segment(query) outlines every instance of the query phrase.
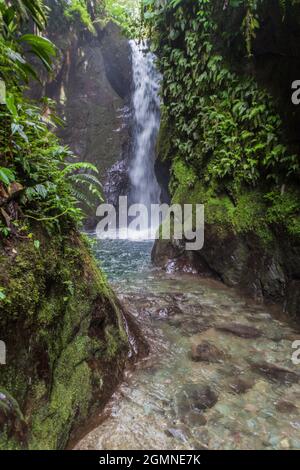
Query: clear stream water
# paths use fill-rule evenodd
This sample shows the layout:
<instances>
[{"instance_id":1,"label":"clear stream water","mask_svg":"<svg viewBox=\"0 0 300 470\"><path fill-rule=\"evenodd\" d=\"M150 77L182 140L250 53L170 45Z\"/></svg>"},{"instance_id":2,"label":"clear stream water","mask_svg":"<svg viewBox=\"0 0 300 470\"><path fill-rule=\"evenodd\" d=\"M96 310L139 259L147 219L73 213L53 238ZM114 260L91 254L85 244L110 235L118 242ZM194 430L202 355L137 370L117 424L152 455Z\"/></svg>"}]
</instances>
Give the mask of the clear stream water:
<instances>
[{"instance_id":1,"label":"clear stream water","mask_svg":"<svg viewBox=\"0 0 300 470\"><path fill-rule=\"evenodd\" d=\"M95 253L122 303L134 316L150 346L150 355L139 362L133 371L128 371L124 381L107 406L100 425L90 432L76 445L76 449L120 450L133 449L185 449L300 449L300 366L293 365L291 359L293 341L300 338L299 332L285 321L273 315L268 308L240 296L235 290L227 288L218 282L190 275L175 275L163 273L152 266L150 257L152 241L95 241ZM197 362L190 355L198 344L210 345L210 355Z\"/></svg>"}]
</instances>

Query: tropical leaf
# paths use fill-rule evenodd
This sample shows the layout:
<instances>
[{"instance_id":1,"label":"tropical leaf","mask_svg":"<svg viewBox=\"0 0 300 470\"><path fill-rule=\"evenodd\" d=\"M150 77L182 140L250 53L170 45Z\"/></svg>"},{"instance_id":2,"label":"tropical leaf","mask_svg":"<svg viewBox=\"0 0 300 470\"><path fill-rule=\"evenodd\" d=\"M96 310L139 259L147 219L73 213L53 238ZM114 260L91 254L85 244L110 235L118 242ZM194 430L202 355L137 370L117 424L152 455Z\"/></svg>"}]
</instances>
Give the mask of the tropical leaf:
<instances>
[{"instance_id":1,"label":"tropical leaf","mask_svg":"<svg viewBox=\"0 0 300 470\"><path fill-rule=\"evenodd\" d=\"M0 182L1 182L7 186L12 182L15 181L15 175L13 171L5 167L0 167Z\"/></svg>"},{"instance_id":2,"label":"tropical leaf","mask_svg":"<svg viewBox=\"0 0 300 470\"><path fill-rule=\"evenodd\" d=\"M47 70L51 70L52 59L56 54L56 48L53 43L46 38L32 34L26 34L21 36L19 40L20 42L24 42L30 46L30 52L38 56L46 68Z\"/></svg>"}]
</instances>

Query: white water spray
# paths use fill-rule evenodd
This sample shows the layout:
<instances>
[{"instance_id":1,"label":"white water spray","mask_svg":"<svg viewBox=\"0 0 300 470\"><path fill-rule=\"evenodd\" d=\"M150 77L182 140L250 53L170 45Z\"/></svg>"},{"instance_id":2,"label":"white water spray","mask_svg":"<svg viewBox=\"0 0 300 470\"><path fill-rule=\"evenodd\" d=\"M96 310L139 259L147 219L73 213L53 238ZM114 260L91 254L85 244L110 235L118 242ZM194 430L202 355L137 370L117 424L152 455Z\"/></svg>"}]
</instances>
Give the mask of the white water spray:
<instances>
[{"instance_id":1,"label":"white water spray","mask_svg":"<svg viewBox=\"0 0 300 470\"><path fill-rule=\"evenodd\" d=\"M131 184L131 189L129 197L131 203L143 204L149 209L151 205L159 203L160 197L160 188L157 181L154 170L155 150L156 141L160 123L160 102L158 94L160 83L160 76L155 66L155 55L148 50L148 46L146 42L138 43L134 41L130 41L132 53L133 81L134 86L133 99L134 125L134 136L133 155L129 172Z\"/></svg>"}]
</instances>

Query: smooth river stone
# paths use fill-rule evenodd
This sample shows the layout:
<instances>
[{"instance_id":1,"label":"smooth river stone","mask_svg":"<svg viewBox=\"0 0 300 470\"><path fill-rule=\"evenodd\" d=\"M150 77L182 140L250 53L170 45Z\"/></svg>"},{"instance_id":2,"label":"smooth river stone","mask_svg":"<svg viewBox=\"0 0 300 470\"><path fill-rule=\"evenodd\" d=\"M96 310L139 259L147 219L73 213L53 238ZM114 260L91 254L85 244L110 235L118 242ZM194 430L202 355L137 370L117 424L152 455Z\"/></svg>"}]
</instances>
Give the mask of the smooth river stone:
<instances>
[{"instance_id":1,"label":"smooth river stone","mask_svg":"<svg viewBox=\"0 0 300 470\"><path fill-rule=\"evenodd\" d=\"M217 325L215 328L220 331L227 333L230 333L236 336L247 339L254 339L258 338L262 336L262 332L255 328L247 325L245 325L234 323L231 323L227 324Z\"/></svg>"},{"instance_id":2,"label":"smooth river stone","mask_svg":"<svg viewBox=\"0 0 300 470\"><path fill-rule=\"evenodd\" d=\"M269 380L274 382L280 382L278 383L283 384L290 385L288 384L298 383L300 376L295 372L291 370L280 367L270 363L264 362L258 363L251 363L251 369L256 372L265 377Z\"/></svg>"},{"instance_id":3,"label":"smooth river stone","mask_svg":"<svg viewBox=\"0 0 300 470\"><path fill-rule=\"evenodd\" d=\"M276 405L276 410L280 412L281 413L291 413L297 411L297 407L292 403L284 400L280 400Z\"/></svg>"},{"instance_id":4,"label":"smooth river stone","mask_svg":"<svg viewBox=\"0 0 300 470\"><path fill-rule=\"evenodd\" d=\"M179 392L177 394L175 398L176 411L179 418L184 420L187 414L191 412L201 412L213 407L218 401L218 397L214 391L208 386L199 384L188 384Z\"/></svg>"},{"instance_id":5,"label":"smooth river stone","mask_svg":"<svg viewBox=\"0 0 300 470\"><path fill-rule=\"evenodd\" d=\"M212 344L207 341L204 341L197 345L193 345L191 351L191 356L192 360L196 362L200 362L217 363L222 361L225 357L225 353Z\"/></svg>"},{"instance_id":6,"label":"smooth river stone","mask_svg":"<svg viewBox=\"0 0 300 470\"><path fill-rule=\"evenodd\" d=\"M229 385L230 391L237 394L243 394L245 393L253 387L254 383L254 381L240 378L238 378L229 383Z\"/></svg>"}]
</instances>

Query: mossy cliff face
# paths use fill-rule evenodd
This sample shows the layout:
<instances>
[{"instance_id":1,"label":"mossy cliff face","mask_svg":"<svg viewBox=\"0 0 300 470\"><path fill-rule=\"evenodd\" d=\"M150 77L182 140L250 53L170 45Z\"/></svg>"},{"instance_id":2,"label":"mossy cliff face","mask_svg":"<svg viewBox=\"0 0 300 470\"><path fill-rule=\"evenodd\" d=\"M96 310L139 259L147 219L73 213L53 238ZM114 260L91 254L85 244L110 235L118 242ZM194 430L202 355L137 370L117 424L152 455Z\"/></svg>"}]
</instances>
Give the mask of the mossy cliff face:
<instances>
[{"instance_id":1,"label":"mossy cliff face","mask_svg":"<svg viewBox=\"0 0 300 470\"><path fill-rule=\"evenodd\" d=\"M156 167L161 183L161 176L168 166L170 167L168 191L171 202L175 204L205 204L205 240L203 250L186 252L185 247L185 240L156 241L152 254L153 262L163 268L196 272L200 274L217 277L229 286L241 288L244 292L258 298L281 304L284 310L294 317L300 318L300 246L298 209L300 193L296 188L287 189L284 194L279 194L270 202L261 188L256 190L244 189L234 200L228 193L202 181L192 167L181 157L172 158L172 144L175 138L170 132L170 123L163 120L158 143Z\"/></svg>"},{"instance_id":2,"label":"mossy cliff face","mask_svg":"<svg viewBox=\"0 0 300 470\"><path fill-rule=\"evenodd\" d=\"M64 128L58 127L57 132L63 143L67 144L80 160L92 163L98 168L101 181L106 182L106 172L117 162L127 158L129 149L130 126L128 120L128 106L130 102L131 82L131 51L128 39L124 37L119 27L111 22L107 23L104 14L95 23L95 32L90 32L80 19L67 19L63 7L63 2L47 1L50 10L46 36L57 46L58 52L53 71L50 76L45 74L42 86L38 87L35 83L29 94L34 98L47 96L56 102L58 115L64 120ZM125 192L127 183L127 173L122 171L121 191ZM91 11L95 6L89 3Z\"/></svg>"},{"instance_id":3,"label":"mossy cliff face","mask_svg":"<svg viewBox=\"0 0 300 470\"><path fill-rule=\"evenodd\" d=\"M275 62L274 54L282 55L286 46L300 30L300 17L299 6L289 7L283 20L278 1L260 2L259 10L250 11L248 2L213 2L187 0L176 6L166 4L154 17L155 34L154 39L159 57L159 65L163 76L162 87L163 103L161 128L158 140L156 170L158 178L172 202L181 204L190 203L205 205L205 241L203 249L198 252L185 252L185 243L158 241L153 249L153 261L162 266L175 269L195 270L204 274L215 275L229 285L239 287L258 297L280 303L292 316L300 316L299 306L300 292L300 230L299 147L294 130L299 120L299 109L291 104L291 95L286 95L291 89L291 71L295 70L299 61L298 53L282 61L287 74L277 68L274 76L269 73ZM247 29L251 15L259 19L255 38ZM279 93L284 88L284 99Z\"/></svg>"},{"instance_id":4,"label":"mossy cliff face","mask_svg":"<svg viewBox=\"0 0 300 470\"><path fill-rule=\"evenodd\" d=\"M115 297L95 263L85 242L77 233L71 232L68 236L51 238L39 233L40 248L31 240L19 241L0 250L0 284L4 291L4 297L0 302L0 339L5 342L7 352L6 365L0 365L0 449L22 448L37 449L51 449L64 448L69 438L91 413L103 406L121 378L129 350L123 315Z\"/></svg>"}]
</instances>

